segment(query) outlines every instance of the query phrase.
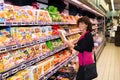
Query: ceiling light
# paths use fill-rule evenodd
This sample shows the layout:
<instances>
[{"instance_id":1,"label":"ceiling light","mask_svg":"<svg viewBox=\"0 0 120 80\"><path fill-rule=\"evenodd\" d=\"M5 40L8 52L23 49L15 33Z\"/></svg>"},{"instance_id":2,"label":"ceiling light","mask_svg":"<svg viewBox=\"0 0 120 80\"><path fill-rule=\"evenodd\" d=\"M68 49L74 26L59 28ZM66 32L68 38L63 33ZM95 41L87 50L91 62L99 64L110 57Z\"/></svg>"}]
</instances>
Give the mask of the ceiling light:
<instances>
[{"instance_id":1,"label":"ceiling light","mask_svg":"<svg viewBox=\"0 0 120 80\"><path fill-rule=\"evenodd\" d=\"M114 4L114 0L111 0L112 10L115 11Z\"/></svg>"}]
</instances>

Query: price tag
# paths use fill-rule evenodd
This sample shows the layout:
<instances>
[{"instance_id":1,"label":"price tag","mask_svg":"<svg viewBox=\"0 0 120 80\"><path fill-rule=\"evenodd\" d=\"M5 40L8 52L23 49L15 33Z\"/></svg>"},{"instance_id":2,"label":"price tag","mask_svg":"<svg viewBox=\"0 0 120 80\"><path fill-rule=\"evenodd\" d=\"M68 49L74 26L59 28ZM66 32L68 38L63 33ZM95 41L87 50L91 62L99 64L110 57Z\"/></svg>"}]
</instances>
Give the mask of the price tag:
<instances>
[{"instance_id":1,"label":"price tag","mask_svg":"<svg viewBox=\"0 0 120 80\"><path fill-rule=\"evenodd\" d=\"M21 66L21 69L25 69L26 67L25 63L24 65L23 63Z\"/></svg>"},{"instance_id":2,"label":"price tag","mask_svg":"<svg viewBox=\"0 0 120 80\"><path fill-rule=\"evenodd\" d=\"M17 49L17 45L13 45L15 46L12 46L12 50L15 49Z\"/></svg>"},{"instance_id":3,"label":"price tag","mask_svg":"<svg viewBox=\"0 0 120 80\"><path fill-rule=\"evenodd\" d=\"M12 70L12 74L13 74L19 71L18 70L17 68Z\"/></svg>"},{"instance_id":4,"label":"price tag","mask_svg":"<svg viewBox=\"0 0 120 80\"><path fill-rule=\"evenodd\" d=\"M2 79L4 79L9 76L9 73L7 72L3 74L2 75Z\"/></svg>"},{"instance_id":5,"label":"price tag","mask_svg":"<svg viewBox=\"0 0 120 80\"><path fill-rule=\"evenodd\" d=\"M25 47L25 44L22 44L21 47Z\"/></svg>"},{"instance_id":6,"label":"price tag","mask_svg":"<svg viewBox=\"0 0 120 80\"><path fill-rule=\"evenodd\" d=\"M32 65L36 62L32 61L31 60L30 65Z\"/></svg>"},{"instance_id":7,"label":"price tag","mask_svg":"<svg viewBox=\"0 0 120 80\"><path fill-rule=\"evenodd\" d=\"M1 48L0 50L0 54L1 53L6 51L6 48Z\"/></svg>"},{"instance_id":8,"label":"price tag","mask_svg":"<svg viewBox=\"0 0 120 80\"><path fill-rule=\"evenodd\" d=\"M39 44L40 42L38 39L37 43Z\"/></svg>"}]
</instances>

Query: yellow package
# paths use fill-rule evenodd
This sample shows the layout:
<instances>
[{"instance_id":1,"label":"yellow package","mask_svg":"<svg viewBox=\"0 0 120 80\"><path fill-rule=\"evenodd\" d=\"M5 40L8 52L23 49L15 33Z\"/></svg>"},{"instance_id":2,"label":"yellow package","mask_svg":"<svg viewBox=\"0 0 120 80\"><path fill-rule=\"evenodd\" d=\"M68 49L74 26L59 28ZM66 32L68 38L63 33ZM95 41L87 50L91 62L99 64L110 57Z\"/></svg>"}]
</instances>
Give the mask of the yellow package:
<instances>
[{"instance_id":1,"label":"yellow package","mask_svg":"<svg viewBox=\"0 0 120 80\"><path fill-rule=\"evenodd\" d=\"M43 62L42 61L36 64L38 77L39 77L44 74L43 69Z\"/></svg>"},{"instance_id":2,"label":"yellow package","mask_svg":"<svg viewBox=\"0 0 120 80\"><path fill-rule=\"evenodd\" d=\"M39 74L37 74L38 70L37 72L37 67L36 66L32 66L28 68L25 70L29 70L29 76L30 80L38 80L38 78Z\"/></svg>"},{"instance_id":3,"label":"yellow package","mask_svg":"<svg viewBox=\"0 0 120 80\"><path fill-rule=\"evenodd\" d=\"M23 71L19 71L17 74L17 75L21 75L23 79L24 80L30 80L29 75L29 70L21 70Z\"/></svg>"},{"instance_id":4,"label":"yellow package","mask_svg":"<svg viewBox=\"0 0 120 80\"><path fill-rule=\"evenodd\" d=\"M27 41L31 43L33 41L32 38L32 28L25 27L25 36Z\"/></svg>"},{"instance_id":5,"label":"yellow package","mask_svg":"<svg viewBox=\"0 0 120 80\"><path fill-rule=\"evenodd\" d=\"M10 68L14 66L15 66L15 62L13 57L11 53L9 52L5 52L7 53L2 53L1 56L3 61L4 67L5 70Z\"/></svg>"},{"instance_id":6,"label":"yellow package","mask_svg":"<svg viewBox=\"0 0 120 80\"><path fill-rule=\"evenodd\" d=\"M17 35L17 42L20 44L25 44L27 42L26 37L25 27L17 27L16 31Z\"/></svg>"},{"instance_id":7,"label":"yellow package","mask_svg":"<svg viewBox=\"0 0 120 80\"><path fill-rule=\"evenodd\" d=\"M5 5L5 11L4 9L5 18L6 22L13 22L15 19L14 14L14 10L12 5L6 4Z\"/></svg>"},{"instance_id":8,"label":"yellow package","mask_svg":"<svg viewBox=\"0 0 120 80\"><path fill-rule=\"evenodd\" d=\"M7 78L7 80L24 80L21 75L14 75L11 77Z\"/></svg>"},{"instance_id":9,"label":"yellow package","mask_svg":"<svg viewBox=\"0 0 120 80\"><path fill-rule=\"evenodd\" d=\"M3 61L1 55L0 56L0 72L3 72L4 70L4 66Z\"/></svg>"}]
</instances>

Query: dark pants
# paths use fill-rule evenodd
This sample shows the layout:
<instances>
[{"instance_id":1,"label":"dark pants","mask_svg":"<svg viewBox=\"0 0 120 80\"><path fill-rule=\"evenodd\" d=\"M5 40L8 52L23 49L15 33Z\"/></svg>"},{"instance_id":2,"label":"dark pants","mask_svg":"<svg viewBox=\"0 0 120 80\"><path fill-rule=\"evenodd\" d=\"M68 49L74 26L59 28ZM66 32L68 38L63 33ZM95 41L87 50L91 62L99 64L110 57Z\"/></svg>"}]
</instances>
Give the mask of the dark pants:
<instances>
[{"instance_id":1,"label":"dark pants","mask_svg":"<svg viewBox=\"0 0 120 80\"><path fill-rule=\"evenodd\" d=\"M83 72L84 68L83 66L80 66L78 70L76 80L85 80L84 77L84 70Z\"/></svg>"}]
</instances>

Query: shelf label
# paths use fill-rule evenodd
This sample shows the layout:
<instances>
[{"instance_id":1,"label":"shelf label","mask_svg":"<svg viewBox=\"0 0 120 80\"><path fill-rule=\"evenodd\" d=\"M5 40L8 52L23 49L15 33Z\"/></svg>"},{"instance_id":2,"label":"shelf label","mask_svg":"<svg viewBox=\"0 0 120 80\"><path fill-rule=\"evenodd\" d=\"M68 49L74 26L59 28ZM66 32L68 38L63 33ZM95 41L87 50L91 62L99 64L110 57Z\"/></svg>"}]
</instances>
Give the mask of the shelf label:
<instances>
[{"instance_id":1,"label":"shelf label","mask_svg":"<svg viewBox=\"0 0 120 80\"><path fill-rule=\"evenodd\" d=\"M25 47L25 44L22 44L21 47Z\"/></svg>"},{"instance_id":2,"label":"shelf label","mask_svg":"<svg viewBox=\"0 0 120 80\"><path fill-rule=\"evenodd\" d=\"M9 76L9 73L7 72L3 74L2 75L2 79L4 79Z\"/></svg>"},{"instance_id":3,"label":"shelf label","mask_svg":"<svg viewBox=\"0 0 120 80\"><path fill-rule=\"evenodd\" d=\"M23 63L21 66L21 69L25 69L26 67L25 63L24 65Z\"/></svg>"},{"instance_id":4,"label":"shelf label","mask_svg":"<svg viewBox=\"0 0 120 80\"><path fill-rule=\"evenodd\" d=\"M19 71L18 70L17 68L12 70L12 74L13 74Z\"/></svg>"},{"instance_id":5,"label":"shelf label","mask_svg":"<svg viewBox=\"0 0 120 80\"><path fill-rule=\"evenodd\" d=\"M6 51L6 48L1 48L0 51L1 53Z\"/></svg>"},{"instance_id":6,"label":"shelf label","mask_svg":"<svg viewBox=\"0 0 120 80\"><path fill-rule=\"evenodd\" d=\"M17 45L15 45L11 47L13 48L11 49L17 49Z\"/></svg>"},{"instance_id":7,"label":"shelf label","mask_svg":"<svg viewBox=\"0 0 120 80\"><path fill-rule=\"evenodd\" d=\"M36 62L32 61L31 60L30 65L32 65Z\"/></svg>"}]
</instances>

